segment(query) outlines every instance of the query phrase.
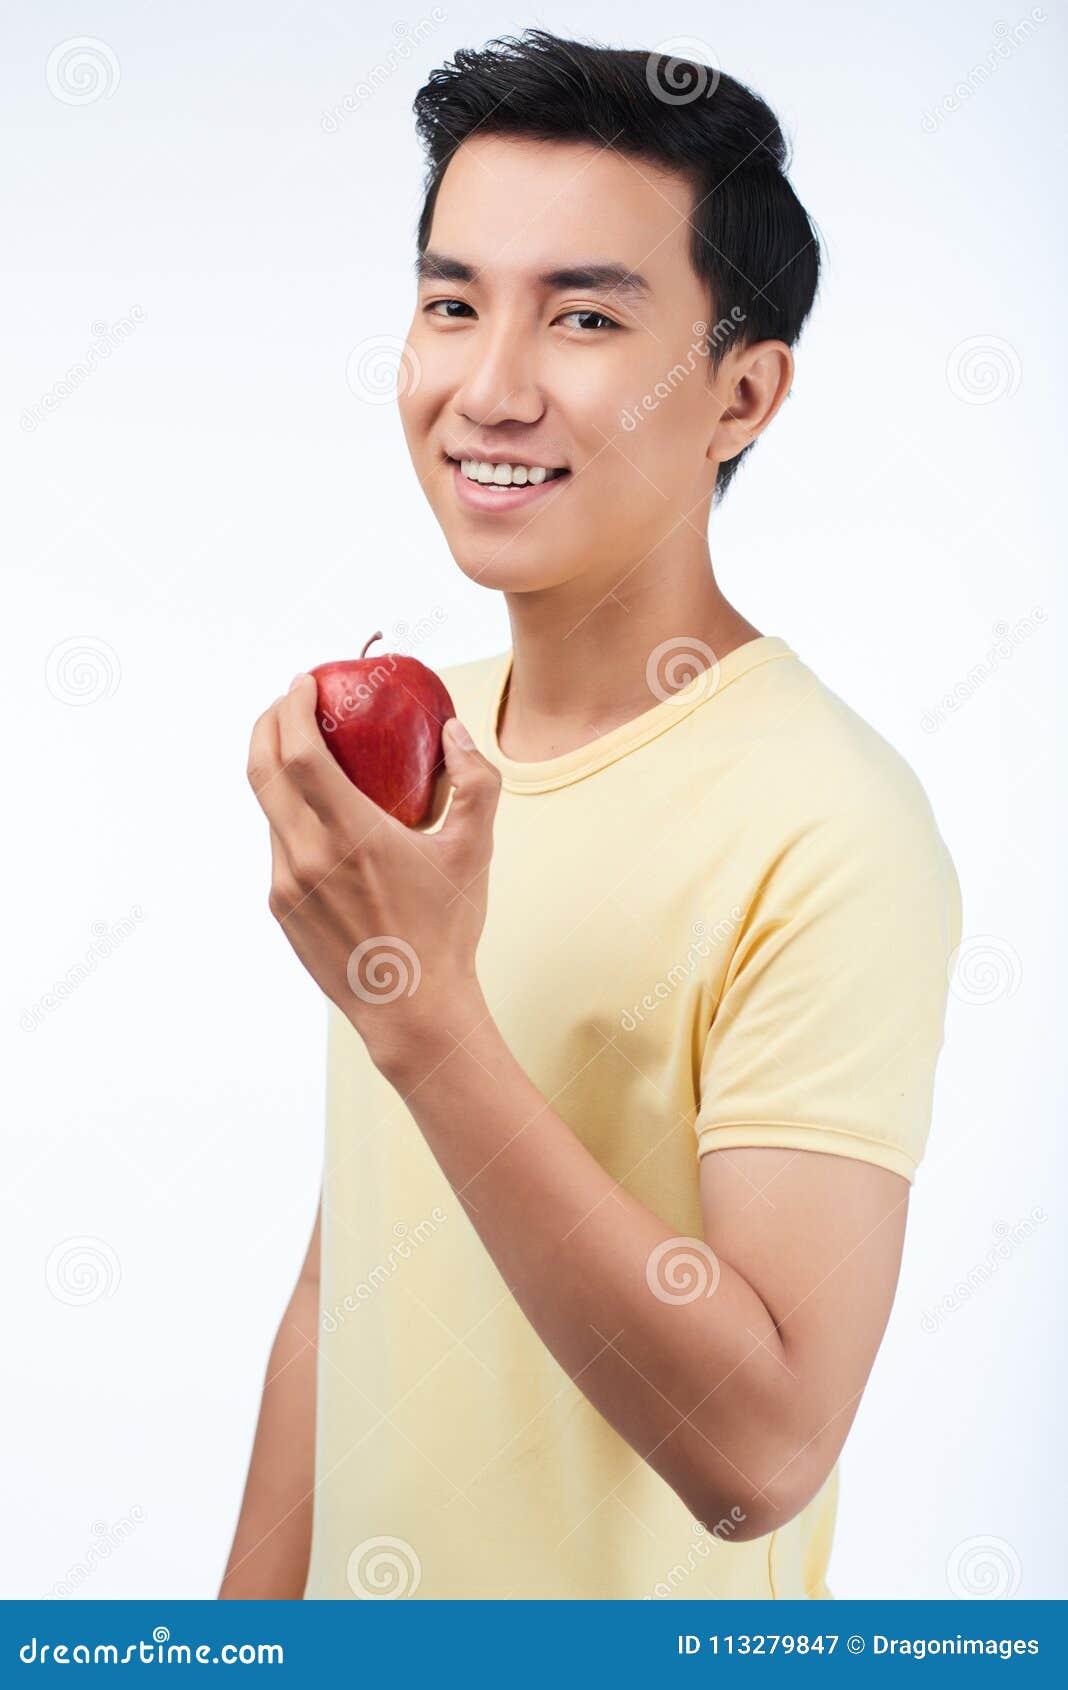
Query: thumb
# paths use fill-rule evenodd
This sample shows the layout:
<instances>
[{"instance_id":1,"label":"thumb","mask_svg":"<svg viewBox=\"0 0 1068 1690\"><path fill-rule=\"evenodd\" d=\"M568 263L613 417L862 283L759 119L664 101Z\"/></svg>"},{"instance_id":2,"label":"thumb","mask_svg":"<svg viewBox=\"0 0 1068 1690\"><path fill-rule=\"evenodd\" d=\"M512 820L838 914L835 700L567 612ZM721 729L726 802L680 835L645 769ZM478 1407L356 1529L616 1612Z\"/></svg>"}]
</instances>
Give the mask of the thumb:
<instances>
[{"instance_id":1,"label":"thumb","mask_svg":"<svg viewBox=\"0 0 1068 1690\"><path fill-rule=\"evenodd\" d=\"M445 837L473 829L489 828L496 810L501 786L500 772L475 746L469 734L457 717L450 717L444 725L442 739L447 776L454 789L452 803L441 832Z\"/></svg>"}]
</instances>

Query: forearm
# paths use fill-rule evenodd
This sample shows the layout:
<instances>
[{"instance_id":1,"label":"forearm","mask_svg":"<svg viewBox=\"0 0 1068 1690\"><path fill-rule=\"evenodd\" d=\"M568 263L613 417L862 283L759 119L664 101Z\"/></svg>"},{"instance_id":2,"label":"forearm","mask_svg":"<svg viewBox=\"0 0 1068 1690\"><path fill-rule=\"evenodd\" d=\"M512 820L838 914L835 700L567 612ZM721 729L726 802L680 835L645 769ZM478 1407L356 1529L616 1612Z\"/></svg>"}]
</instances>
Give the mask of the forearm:
<instances>
[{"instance_id":1,"label":"forearm","mask_svg":"<svg viewBox=\"0 0 1068 1690\"><path fill-rule=\"evenodd\" d=\"M440 1038L426 1038L388 1072L524 1313L558 1361L603 1416L676 1491L698 1519L712 1524L736 1507L747 1517L737 1537L759 1536L790 1512L783 1477L797 1446L793 1412L794 1384L774 1322L757 1292L726 1262L696 1251L696 1270L714 1290L684 1302L664 1272L680 1247L670 1228L607 1173L540 1093L514 1058L479 994L451 1007Z\"/></svg>"},{"instance_id":2,"label":"forearm","mask_svg":"<svg viewBox=\"0 0 1068 1690\"><path fill-rule=\"evenodd\" d=\"M310 1552L314 1479L315 1401L318 1311L318 1286L303 1280L294 1292L281 1323L270 1355L251 1460L235 1537L218 1599L301 1599L306 1581Z\"/></svg>"}]
</instances>

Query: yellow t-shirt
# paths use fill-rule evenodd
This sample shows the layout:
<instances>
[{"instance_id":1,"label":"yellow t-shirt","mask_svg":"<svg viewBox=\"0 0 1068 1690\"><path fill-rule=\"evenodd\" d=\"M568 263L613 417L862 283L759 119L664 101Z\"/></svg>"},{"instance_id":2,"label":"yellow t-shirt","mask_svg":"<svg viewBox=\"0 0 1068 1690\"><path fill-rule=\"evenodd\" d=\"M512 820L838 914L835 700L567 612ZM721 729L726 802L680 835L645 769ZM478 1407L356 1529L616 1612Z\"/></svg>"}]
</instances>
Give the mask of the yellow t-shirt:
<instances>
[{"instance_id":1,"label":"yellow t-shirt","mask_svg":"<svg viewBox=\"0 0 1068 1690\"><path fill-rule=\"evenodd\" d=\"M679 1235L702 1237L698 1157L721 1146L782 1146L857 1157L912 1179L926 1142L947 991L947 965L962 932L958 878L919 781L901 756L818 679L779 636L753 639L636 718L574 751L536 764L515 763L498 752L495 721L512 654L506 652L443 672L458 714L504 774L478 976L498 1027L525 1071L602 1166ZM597 1412L528 1323L398 1095L375 1070L351 1024L330 1004L314 1529L306 1598L826 1598L838 1468L799 1516L759 1541L731 1542L731 1517L703 1529L668 1485Z\"/></svg>"}]
</instances>

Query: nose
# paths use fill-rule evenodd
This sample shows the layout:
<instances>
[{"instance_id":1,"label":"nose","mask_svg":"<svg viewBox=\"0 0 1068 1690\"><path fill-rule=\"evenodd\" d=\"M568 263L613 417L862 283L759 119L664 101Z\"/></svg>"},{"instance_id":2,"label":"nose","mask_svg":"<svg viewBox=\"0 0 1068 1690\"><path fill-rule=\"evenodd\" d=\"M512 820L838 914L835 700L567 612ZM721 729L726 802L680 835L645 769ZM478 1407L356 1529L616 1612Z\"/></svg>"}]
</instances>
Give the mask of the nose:
<instances>
[{"instance_id":1,"label":"nose","mask_svg":"<svg viewBox=\"0 0 1068 1690\"><path fill-rule=\"evenodd\" d=\"M488 426L513 421L531 424L539 420L546 408L536 378L531 349L523 344L522 336L500 324L494 336L470 336L470 364L454 398L457 411L473 425Z\"/></svg>"}]
</instances>

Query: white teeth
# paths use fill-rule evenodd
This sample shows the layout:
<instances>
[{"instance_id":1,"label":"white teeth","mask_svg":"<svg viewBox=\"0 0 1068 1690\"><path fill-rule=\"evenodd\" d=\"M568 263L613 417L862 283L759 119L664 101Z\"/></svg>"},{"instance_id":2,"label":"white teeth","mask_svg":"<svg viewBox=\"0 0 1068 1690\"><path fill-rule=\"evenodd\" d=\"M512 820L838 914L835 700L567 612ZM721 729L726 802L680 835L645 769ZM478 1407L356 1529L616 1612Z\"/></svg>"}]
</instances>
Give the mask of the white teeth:
<instances>
[{"instance_id":1,"label":"white teeth","mask_svg":"<svg viewBox=\"0 0 1068 1690\"><path fill-rule=\"evenodd\" d=\"M504 487L513 485L522 486L527 484L540 485L552 472L544 466L511 465L506 463L495 464L474 459L461 459L460 464L462 474L468 479L483 484L491 484Z\"/></svg>"}]
</instances>

